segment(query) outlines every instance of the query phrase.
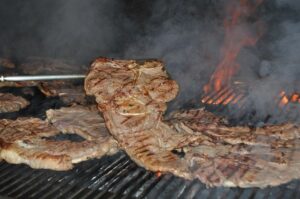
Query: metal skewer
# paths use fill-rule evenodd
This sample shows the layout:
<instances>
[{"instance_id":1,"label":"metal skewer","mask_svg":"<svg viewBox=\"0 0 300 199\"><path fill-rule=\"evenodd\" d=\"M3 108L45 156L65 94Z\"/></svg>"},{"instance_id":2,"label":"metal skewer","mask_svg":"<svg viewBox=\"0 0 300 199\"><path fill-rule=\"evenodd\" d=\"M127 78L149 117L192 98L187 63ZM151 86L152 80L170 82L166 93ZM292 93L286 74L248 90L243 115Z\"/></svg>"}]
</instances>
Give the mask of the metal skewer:
<instances>
[{"instance_id":1,"label":"metal skewer","mask_svg":"<svg viewBox=\"0 0 300 199\"><path fill-rule=\"evenodd\" d=\"M0 80L1 82L8 81L30 81L47 80L59 80L76 79L81 79L85 78L85 75L77 74L73 74L71 75L37 75L19 76L0 76Z\"/></svg>"}]
</instances>

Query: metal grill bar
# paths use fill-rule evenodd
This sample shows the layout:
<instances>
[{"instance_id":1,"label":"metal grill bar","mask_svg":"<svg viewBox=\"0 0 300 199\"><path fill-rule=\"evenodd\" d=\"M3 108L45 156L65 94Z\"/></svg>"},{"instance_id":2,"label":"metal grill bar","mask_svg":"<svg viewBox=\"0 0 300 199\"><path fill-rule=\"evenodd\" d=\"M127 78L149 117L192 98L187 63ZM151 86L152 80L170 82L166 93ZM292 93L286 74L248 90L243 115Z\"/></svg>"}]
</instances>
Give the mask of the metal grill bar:
<instances>
[{"instance_id":1,"label":"metal grill bar","mask_svg":"<svg viewBox=\"0 0 300 199\"><path fill-rule=\"evenodd\" d=\"M123 152L110 157L105 157L100 160L92 160L78 164L73 170L65 172L58 172L46 170L34 170L24 165L10 165L6 163L0 163L0 191L0 195L8 196L14 198L78 198L82 199L87 198L173 198L177 199L194 198L224 198L235 199L239 198L243 199L254 198L299 198L300 194L300 180L291 182L277 187L261 189L253 188L242 189L238 188L226 188L222 187L214 188L208 188L197 180L189 181L176 177L170 174L158 176L151 172L139 167L135 164Z\"/></svg>"},{"instance_id":2,"label":"metal grill bar","mask_svg":"<svg viewBox=\"0 0 300 199\"><path fill-rule=\"evenodd\" d=\"M75 180L71 178L67 179L61 178L63 179L58 180L58 182L62 182L60 184L60 186L56 186L56 183L52 183L50 187L48 188L52 191L48 191L47 193L40 197L41 199L46 198L52 198L57 197L58 194L61 198L61 196L63 192L59 190L68 191L69 186L68 185L68 184L72 184L72 181ZM85 171L81 171L77 176L77 180L84 180L84 177L90 174L88 173L83 172ZM99 165L96 165L92 168L91 172L95 172L98 166ZM60 192L57 192L58 191Z\"/></svg>"},{"instance_id":3,"label":"metal grill bar","mask_svg":"<svg viewBox=\"0 0 300 199\"><path fill-rule=\"evenodd\" d=\"M7 193L6 194L13 197L18 197L16 196L22 195L23 192L27 191L27 188L24 187L26 187L30 184L32 185L35 183L31 183L38 179L42 176L42 173L39 173L35 172L35 175L30 176L30 179L23 181L19 181L21 182L17 184L19 185L15 187L15 189Z\"/></svg>"},{"instance_id":4,"label":"metal grill bar","mask_svg":"<svg viewBox=\"0 0 300 199\"><path fill-rule=\"evenodd\" d=\"M141 172L141 170L140 170L136 167L134 167L130 173L126 176L124 176L124 178L120 180L121 181L109 190L110 191L117 194L124 192L124 189L125 191L127 185L133 183L134 183L134 182L137 178Z\"/></svg>"},{"instance_id":5,"label":"metal grill bar","mask_svg":"<svg viewBox=\"0 0 300 199\"><path fill-rule=\"evenodd\" d=\"M200 198L201 196L201 194L202 190L206 190L202 188L206 187L204 186L206 185L200 184L196 181L193 181L193 184L192 182L188 190L184 196L183 194L183 198L191 198L195 197L196 193L198 197L198 193Z\"/></svg>"},{"instance_id":6,"label":"metal grill bar","mask_svg":"<svg viewBox=\"0 0 300 199\"><path fill-rule=\"evenodd\" d=\"M150 190L151 192L151 188L155 186L155 184L156 184L160 181L161 177L162 176L158 177L154 175L156 174L152 174L150 178L145 181L144 184L140 185L140 186L133 195L133 197L137 198L141 198L145 196Z\"/></svg>"},{"instance_id":7,"label":"metal grill bar","mask_svg":"<svg viewBox=\"0 0 300 199\"><path fill-rule=\"evenodd\" d=\"M12 182L10 183L6 183L10 185L9 186L5 186L1 184L0 183L0 187L4 187L0 189L0 192L4 192L9 194L17 189L22 185L25 180L26 182L26 178L27 178L34 174L33 173L32 171L27 171L29 172L22 172L26 174L24 175L19 175L15 177L17 178L12 179ZM22 171L24 171L24 169L19 169ZM4 183L6 184L5 181Z\"/></svg>"},{"instance_id":8,"label":"metal grill bar","mask_svg":"<svg viewBox=\"0 0 300 199\"><path fill-rule=\"evenodd\" d=\"M126 195L129 196L129 195L133 195L133 193L135 193L140 187L142 185L151 177L151 173L144 170L142 174L143 174L136 182L128 185L127 189L123 192L125 196L123 197L126 198L127 198Z\"/></svg>"},{"instance_id":9,"label":"metal grill bar","mask_svg":"<svg viewBox=\"0 0 300 199\"><path fill-rule=\"evenodd\" d=\"M162 193L165 187L171 183L172 179L173 176L169 174L168 174L164 176L163 176L161 180L158 182L157 183L151 190L148 195L149 198L158 198L161 194L162 196Z\"/></svg>"}]
</instances>

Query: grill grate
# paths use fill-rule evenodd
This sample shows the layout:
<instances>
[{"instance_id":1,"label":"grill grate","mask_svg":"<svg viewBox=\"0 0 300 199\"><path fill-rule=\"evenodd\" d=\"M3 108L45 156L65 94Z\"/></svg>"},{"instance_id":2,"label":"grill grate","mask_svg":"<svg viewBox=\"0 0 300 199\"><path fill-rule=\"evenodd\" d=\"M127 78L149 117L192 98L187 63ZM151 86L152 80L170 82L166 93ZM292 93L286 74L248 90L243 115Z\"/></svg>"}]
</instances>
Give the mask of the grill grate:
<instances>
[{"instance_id":1,"label":"grill grate","mask_svg":"<svg viewBox=\"0 0 300 199\"><path fill-rule=\"evenodd\" d=\"M91 160L78 164L73 170L62 172L32 169L25 165L13 165L0 161L0 197L52 199L53 198L78 198L82 199L93 198L176 198L180 199L189 198L239 198L243 199L252 198L300 198L300 180L291 182L285 185L272 188L258 189L254 188L250 189L230 188L208 188L198 180L188 181L169 174L159 176L138 166L122 151L112 156L106 156L99 160ZM225 88L221 94L213 93L206 99L212 103L206 107L212 111L227 114L234 119L234 114L239 115L244 111L243 117L239 118L239 121L250 120L254 118L255 113L248 113L245 108L252 105L247 101L246 93L238 94L230 88ZM7 118L14 119L20 116L29 116L45 118L45 110L52 108L57 108L64 105L56 98L45 98L36 88L32 88L34 92L33 96L25 96L22 93L22 88L1 88L1 92L11 92L23 96L32 103L29 107L17 113L0 114L0 118ZM286 106L284 109L276 109L279 115L285 111L293 110L293 107ZM228 109L236 106L240 113ZM290 118L297 118L298 114L290 114ZM223 105L214 104L214 102L219 102ZM275 122L269 117L269 122Z\"/></svg>"},{"instance_id":2,"label":"grill grate","mask_svg":"<svg viewBox=\"0 0 300 199\"><path fill-rule=\"evenodd\" d=\"M158 176L138 166L127 157L125 153L120 152L112 156L106 156L99 160L91 160L78 164L73 170L62 172L46 170L34 170L25 165L11 165L4 162L0 162L0 196L5 196L13 198L37 198L41 199L64 198L78 198L82 199L89 198L175 198L181 199L188 198L238 198L242 199L255 198L300 198L300 180L296 180L284 185L271 188L260 189L254 188L240 189L242 188L226 188L222 187L214 188L208 188L198 180L190 181L179 178L169 174Z\"/></svg>"},{"instance_id":3,"label":"grill grate","mask_svg":"<svg viewBox=\"0 0 300 199\"><path fill-rule=\"evenodd\" d=\"M272 124L286 122L300 122L300 104L297 99L297 101L293 103L290 97L289 99L284 95L280 95L276 96L272 99L263 107L263 111L257 111L258 107L256 107L253 100L257 100L249 96L249 91L246 85L238 85L234 86L228 86L221 89L217 93L216 91L212 91L208 93L203 96L201 101L203 106L205 106L207 110L224 116L230 120L232 124L249 125L257 126L265 124ZM290 100L287 104L282 104L283 98Z\"/></svg>"}]
</instances>

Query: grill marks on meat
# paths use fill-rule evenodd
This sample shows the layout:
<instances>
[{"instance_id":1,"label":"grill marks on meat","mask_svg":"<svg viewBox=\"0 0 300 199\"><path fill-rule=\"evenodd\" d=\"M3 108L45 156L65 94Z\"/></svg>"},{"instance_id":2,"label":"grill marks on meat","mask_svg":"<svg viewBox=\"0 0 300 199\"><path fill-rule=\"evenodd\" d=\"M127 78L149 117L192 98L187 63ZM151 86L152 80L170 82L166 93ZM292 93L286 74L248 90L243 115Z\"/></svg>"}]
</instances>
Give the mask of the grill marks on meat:
<instances>
[{"instance_id":1,"label":"grill marks on meat","mask_svg":"<svg viewBox=\"0 0 300 199\"><path fill-rule=\"evenodd\" d=\"M173 119L171 120L177 120L175 119L182 121L187 121L185 122L191 121L195 122L196 120L198 123L205 124L214 124L216 125L225 124L223 125L228 124L228 121L224 118L216 115L212 113L207 111L203 108L199 108L201 109L192 109L188 110L176 111L170 114L169 118Z\"/></svg>"},{"instance_id":2,"label":"grill marks on meat","mask_svg":"<svg viewBox=\"0 0 300 199\"><path fill-rule=\"evenodd\" d=\"M168 145L165 146L163 141L159 135L156 135L157 133L162 131L161 126L160 127L148 130L146 130L130 134L126 136L122 136L118 139L120 140L119 144L136 163L148 169L153 171L170 172L176 175L186 178L190 179L191 178L185 163L183 160L173 153L170 150Z\"/></svg>"},{"instance_id":3,"label":"grill marks on meat","mask_svg":"<svg viewBox=\"0 0 300 199\"><path fill-rule=\"evenodd\" d=\"M149 170L167 172L189 179L197 178L209 186L215 186L264 187L270 185L278 185L300 177L299 163L299 126L291 124L277 125L260 128L252 128L240 126L231 127L226 120L202 109L185 111L174 113L170 119L162 122L162 115L166 108L166 103L175 97L178 90L176 83L168 79L160 62L154 61L141 62L130 60L113 60L100 58L93 63L85 81L85 88L88 95L95 95L99 110L103 112L104 119L108 128L119 144L135 162ZM185 157L181 157L171 152L175 150L184 150Z\"/></svg>"},{"instance_id":4,"label":"grill marks on meat","mask_svg":"<svg viewBox=\"0 0 300 199\"><path fill-rule=\"evenodd\" d=\"M109 61L98 59L93 63L92 68L85 81L85 87L87 94L96 96L96 100L99 104L98 108L103 111L104 117L110 119L113 134L121 134L133 132L151 128L157 124L166 108L165 102L175 96L177 92L178 88L177 84L173 81L167 79L167 74L162 71L162 64L157 61L147 61L140 64L132 60L121 60ZM174 91L166 93L165 101L159 100L153 99L146 88L150 86L151 82L158 77L165 79L170 88L174 87Z\"/></svg>"},{"instance_id":5,"label":"grill marks on meat","mask_svg":"<svg viewBox=\"0 0 300 199\"><path fill-rule=\"evenodd\" d=\"M230 127L222 122L218 122L206 124L202 119L193 115L201 115L205 118L207 111L200 109L191 111L189 115L185 112L177 112L175 118L168 122L178 131L186 129L201 137L210 138L198 145L184 147L185 153L186 154L184 158L189 165L193 175L209 186L221 186L258 187L273 186L281 184L300 177L299 163L300 133L298 125L288 124L268 126L261 128L237 127ZM194 114L198 111L202 113Z\"/></svg>"},{"instance_id":6,"label":"grill marks on meat","mask_svg":"<svg viewBox=\"0 0 300 199\"><path fill-rule=\"evenodd\" d=\"M59 130L45 121L35 118L20 118L16 120L8 120L4 119L0 120L0 157L10 163L17 164L24 163L33 168L40 168L58 170L67 170L72 168L74 163L77 163L92 158L98 158L107 153L113 153L114 151L109 144L107 144L100 139L90 140L85 140L81 142L73 142L68 140L60 141L45 139L45 137L50 137L59 134Z\"/></svg>"},{"instance_id":7,"label":"grill marks on meat","mask_svg":"<svg viewBox=\"0 0 300 199\"><path fill-rule=\"evenodd\" d=\"M0 120L0 136L1 140L7 143L11 143L18 140L25 139L29 139L33 137L39 136L44 137L48 137L56 135L59 131L44 121L36 118L20 118L16 120L12 120L4 119Z\"/></svg>"},{"instance_id":8,"label":"grill marks on meat","mask_svg":"<svg viewBox=\"0 0 300 199\"><path fill-rule=\"evenodd\" d=\"M173 129L161 121L161 117L166 108L166 103L175 97L178 91L178 86L175 81L169 79L166 73L163 69L163 64L155 60L138 61L132 60L113 60L101 58L95 60L85 80L85 89L88 95L95 95L99 110L102 111L107 127L118 142L120 147L125 150L134 161L148 169L154 171L171 172L179 176L187 178L191 178L187 166L183 160L172 152L174 146L178 146L180 140ZM176 138L171 136L176 135Z\"/></svg>"},{"instance_id":9,"label":"grill marks on meat","mask_svg":"<svg viewBox=\"0 0 300 199\"><path fill-rule=\"evenodd\" d=\"M14 94L6 93L0 93L0 113L13 112L18 111L24 108L29 105L29 102L25 99L23 97L12 95Z\"/></svg>"}]
</instances>

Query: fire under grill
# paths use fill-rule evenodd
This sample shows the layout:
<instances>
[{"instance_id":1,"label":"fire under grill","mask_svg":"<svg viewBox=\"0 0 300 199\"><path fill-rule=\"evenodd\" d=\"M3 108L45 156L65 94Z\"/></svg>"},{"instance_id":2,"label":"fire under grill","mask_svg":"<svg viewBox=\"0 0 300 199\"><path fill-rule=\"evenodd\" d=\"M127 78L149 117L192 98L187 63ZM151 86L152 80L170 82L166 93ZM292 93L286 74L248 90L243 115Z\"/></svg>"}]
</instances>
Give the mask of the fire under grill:
<instances>
[{"instance_id":1,"label":"fire under grill","mask_svg":"<svg viewBox=\"0 0 300 199\"><path fill-rule=\"evenodd\" d=\"M106 156L100 159L91 160L77 164L72 170L62 172L38 169L32 169L25 165L15 165L9 164L4 161L0 162L0 196L11 198L120 198L239 198L243 199L250 198L300 198L300 180L295 180L287 184L279 186L261 189L257 188L227 188L223 187L211 188L197 180L191 181L185 180L170 174L160 175L156 173L148 171L134 163L125 153L121 151L112 156ZM203 98L205 104L208 109L217 113L224 114L229 114L229 117L237 119L232 113L232 107L242 112L235 112L236 115L243 115L236 123L250 123L257 124L260 119L254 114L248 113L243 107L252 105L247 97L246 89L240 89L240 93L244 90L243 94L234 94L238 92L229 88L224 88L219 92L210 94ZM0 118L7 118L14 119L20 116L29 116L45 118L45 111L50 108L58 108L65 105L57 98L47 98L42 95L37 88L31 87L33 94L29 95L24 93L24 88L1 88L0 92L10 92L14 94L22 96L30 101L31 105L25 109L17 113L12 113L0 114ZM282 108L277 106L278 113L286 111L284 116L294 113L288 106ZM272 117L267 121L272 123ZM230 97L231 92L235 97Z\"/></svg>"},{"instance_id":2,"label":"fire under grill","mask_svg":"<svg viewBox=\"0 0 300 199\"><path fill-rule=\"evenodd\" d=\"M278 95L273 96L267 104L262 108L266 111L259 111L255 105L257 99L253 98L249 93L249 88L245 84L241 82L237 82L237 85L233 86L225 86L218 91L212 91L204 95L201 100L202 105L206 107L206 109L210 111L224 116L228 118L232 124L246 125L255 126L260 126L266 124L273 124L287 122L299 122L300 104L300 95L294 92L290 94L288 94L284 91L279 92Z\"/></svg>"}]
</instances>

